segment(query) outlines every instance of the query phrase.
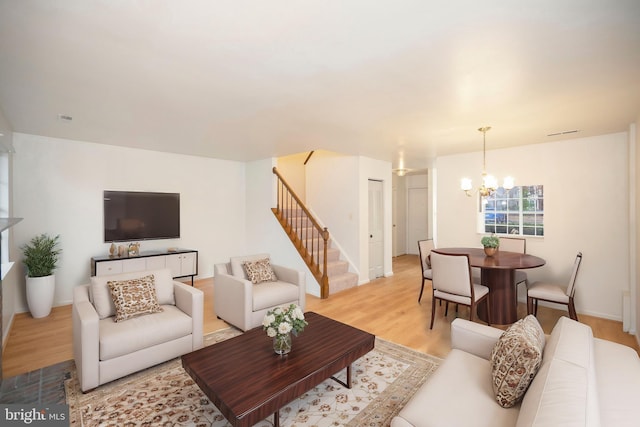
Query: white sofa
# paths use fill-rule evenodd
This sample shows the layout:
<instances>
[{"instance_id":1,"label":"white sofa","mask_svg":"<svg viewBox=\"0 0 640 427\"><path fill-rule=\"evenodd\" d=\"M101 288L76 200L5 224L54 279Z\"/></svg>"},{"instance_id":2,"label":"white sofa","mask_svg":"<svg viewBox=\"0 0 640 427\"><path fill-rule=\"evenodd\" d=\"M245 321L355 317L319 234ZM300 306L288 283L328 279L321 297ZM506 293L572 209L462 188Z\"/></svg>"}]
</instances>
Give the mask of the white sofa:
<instances>
[{"instance_id":1,"label":"white sofa","mask_svg":"<svg viewBox=\"0 0 640 427\"><path fill-rule=\"evenodd\" d=\"M230 263L219 263L214 266L214 309L217 316L232 325L244 331L260 326L267 311L279 306L297 305L304 311L306 299L306 285L304 272L278 265L270 264L278 280L254 284L250 281L243 267L243 263L269 258L269 254L263 254L230 257Z\"/></svg>"},{"instance_id":2,"label":"white sofa","mask_svg":"<svg viewBox=\"0 0 640 427\"><path fill-rule=\"evenodd\" d=\"M203 291L173 280L169 269L94 277L91 278L91 284L74 287L72 316L74 357L81 389L86 391L108 382L198 349L203 346ZM153 273L157 299L163 311L156 313L146 314L118 322L114 322L115 308L106 282L136 279Z\"/></svg>"},{"instance_id":3,"label":"white sofa","mask_svg":"<svg viewBox=\"0 0 640 427\"><path fill-rule=\"evenodd\" d=\"M452 350L442 364L392 421L391 427L472 426L612 426L619 427L640 425L640 359L633 349L616 343L594 338L590 327L562 316L555 326L545 345L541 365L520 403L506 410L496 402L491 383L491 365L489 360L494 346L503 331L498 329L456 318L451 325Z\"/></svg>"}]
</instances>

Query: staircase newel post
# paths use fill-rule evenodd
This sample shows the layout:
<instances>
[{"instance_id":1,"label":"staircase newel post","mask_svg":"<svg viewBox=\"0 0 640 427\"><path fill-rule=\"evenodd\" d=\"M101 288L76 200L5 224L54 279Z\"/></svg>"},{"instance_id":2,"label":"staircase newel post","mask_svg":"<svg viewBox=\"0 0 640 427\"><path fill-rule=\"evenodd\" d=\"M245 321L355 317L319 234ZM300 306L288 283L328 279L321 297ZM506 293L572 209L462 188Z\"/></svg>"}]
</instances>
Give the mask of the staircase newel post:
<instances>
[{"instance_id":1,"label":"staircase newel post","mask_svg":"<svg viewBox=\"0 0 640 427\"><path fill-rule=\"evenodd\" d=\"M323 249L323 268L322 275L321 294L321 298L324 299L328 298L329 294L329 283L327 271L327 250L329 235L328 229L325 227L322 232L322 237L324 242Z\"/></svg>"}]
</instances>

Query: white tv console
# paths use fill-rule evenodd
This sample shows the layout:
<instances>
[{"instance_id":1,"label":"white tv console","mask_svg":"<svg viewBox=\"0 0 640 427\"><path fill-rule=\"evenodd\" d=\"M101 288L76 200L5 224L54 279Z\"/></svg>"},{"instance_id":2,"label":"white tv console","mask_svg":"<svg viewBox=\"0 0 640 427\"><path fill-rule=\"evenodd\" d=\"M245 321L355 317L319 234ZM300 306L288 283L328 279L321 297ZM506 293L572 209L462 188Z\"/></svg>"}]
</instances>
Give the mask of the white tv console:
<instances>
[{"instance_id":1,"label":"white tv console","mask_svg":"<svg viewBox=\"0 0 640 427\"><path fill-rule=\"evenodd\" d=\"M191 277L191 285L193 286L193 278L198 272L198 251L187 249L178 249L170 251L144 251L136 256L97 256L91 258L91 276L101 276L129 272L168 268L171 270L173 278Z\"/></svg>"}]
</instances>

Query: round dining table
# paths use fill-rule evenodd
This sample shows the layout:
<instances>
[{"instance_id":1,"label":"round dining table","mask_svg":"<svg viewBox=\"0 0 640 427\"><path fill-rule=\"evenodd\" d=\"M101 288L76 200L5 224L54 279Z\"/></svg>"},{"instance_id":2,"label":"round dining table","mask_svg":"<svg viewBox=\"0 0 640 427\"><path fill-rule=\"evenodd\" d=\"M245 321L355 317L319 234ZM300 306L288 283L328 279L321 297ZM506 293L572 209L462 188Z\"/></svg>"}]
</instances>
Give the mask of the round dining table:
<instances>
[{"instance_id":1,"label":"round dining table","mask_svg":"<svg viewBox=\"0 0 640 427\"><path fill-rule=\"evenodd\" d=\"M545 265L545 260L539 257L527 254L498 250L494 256L486 256L483 248L437 248L438 252L453 254L466 254L469 258L470 266L481 268L481 284L490 288L489 297L477 306L478 317L484 321L488 322L487 301L491 308L491 320L493 324L505 325L518 321L517 310L517 293L515 281L515 269L527 269L539 267Z\"/></svg>"}]
</instances>

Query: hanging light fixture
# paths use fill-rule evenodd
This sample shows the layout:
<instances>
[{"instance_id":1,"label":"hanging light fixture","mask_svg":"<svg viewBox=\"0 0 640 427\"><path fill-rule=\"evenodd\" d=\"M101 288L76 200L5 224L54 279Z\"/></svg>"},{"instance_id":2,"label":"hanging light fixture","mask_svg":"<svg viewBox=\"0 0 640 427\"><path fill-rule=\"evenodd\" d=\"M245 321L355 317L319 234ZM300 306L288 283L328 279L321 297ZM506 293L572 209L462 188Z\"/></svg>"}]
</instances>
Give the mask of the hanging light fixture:
<instances>
[{"instance_id":1,"label":"hanging light fixture","mask_svg":"<svg viewBox=\"0 0 640 427\"><path fill-rule=\"evenodd\" d=\"M483 161L482 184L478 189L479 194L483 197L490 196L498 187L497 179L493 176L486 173L486 132L490 130L491 126L484 126L477 130L483 133ZM461 183L461 189L466 192L467 197L472 195L472 180L468 178L462 178ZM502 187L507 190L514 188L514 179L511 177L506 177Z\"/></svg>"},{"instance_id":2,"label":"hanging light fixture","mask_svg":"<svg viewBox=\"0 0 640 427\"><path fill-rule=\"evenodd\" d=\"M411 171L412 170L405 167L404 158L404 151L400 150L399 155L398 168L392 170L393 172L397 174L397 176L402 177L406 175L407 173Z\"/></svg>"}]
</instances>

